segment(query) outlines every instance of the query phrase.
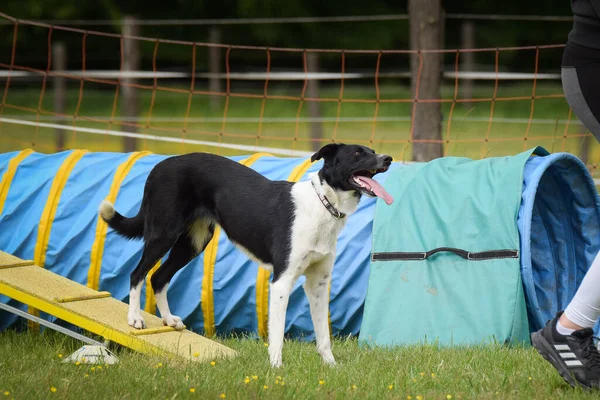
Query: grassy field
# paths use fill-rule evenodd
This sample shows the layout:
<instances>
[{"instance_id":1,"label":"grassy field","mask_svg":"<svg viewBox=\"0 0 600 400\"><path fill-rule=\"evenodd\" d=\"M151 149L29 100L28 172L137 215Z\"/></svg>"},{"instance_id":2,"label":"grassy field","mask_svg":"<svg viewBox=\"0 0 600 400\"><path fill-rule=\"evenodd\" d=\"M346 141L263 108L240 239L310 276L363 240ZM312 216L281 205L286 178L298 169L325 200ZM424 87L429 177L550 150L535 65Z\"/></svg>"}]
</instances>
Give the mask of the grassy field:
<instances>
[{"instance_id":1,"label":"grassy field","mask_svg":"<svg viewBox=\"0 0 600 400\"><path fill-rule=\"evenodd\" d=\"M335 340L333 349L339 365L331 368L322 365L312 343L289 341L284 347L284 368L272 371L268 364L267 349L262 341L247 339L224 339L219 341L239 351L239 356L231 360L199 364L177 364L161 358L142 355L123 348L115 349L120 362L114 366L64 363L63 359L83 344L55 332L33 333L4 332L0 333L0 398L17 399L41 399L50 398L73 399L90 398L105 399L171 399L180 398L225 399L284 398L313 399L343 399L350 398L426 400L431 399L598 399L599 392L588 392L568 386L549 364L531 348L509 348L498 346L444 349L433 346L406 347L390 349L360 349L355 339Z\"/></svg>"},{"instance_id":2,"label":"grassy field","mask_svg":"<svg viewBox=\"0 0 600 400\"><path fill-rule=\"evenodd\" d=\"M295 123L300 103L296 100L269 99L263 102L262 98L231 97L228 105L226 123L223 122L225 100L221 98L216 108L210 108L208 96L194 94L188 113L188 94L158 90L153 96L152 90L140 90L140 124L139 133L217 142L309 150L310 124L306 122ZM492 101L483 101L467 105L444 103L442 130L447 155L464 156L476 158L514 154L537 145L542 145L551 152L568 151L579 156L583 155L584 144L581 138L573 135L582 134L582 127L576 123L564 124L569 116L569 108L564 98L537 98L532 104L531 100L499 100L494 102L492 125L488 124ZM411 147L406 141L410 138L412 103L381 103L377 111L377 121L374 127L375 104L351 102L351 100L376 99L374 86L348 86L344 87L343 100L338 110L338 101L321 103L321 116L330 119L322 123L322 135L324 139L349 142L360 141L368 143L378 151L386 152L398 160L411 158ZM68 90L66 114L98 118L109 118L113 115L119 117L122 95L116 98L114 89L86 84L80 100L78 87ZM55 152L54 129L0 123L0 152L30 147L44 153ZM49 88L40 103L40 88L21 89L10 87L5 103L13 106L3 108L2 115L6 117L23 118L35 121L37 113L23 108L53 110L52 92ZM77 132L71 130L67 132L69 148L87 148L93 151L121 151L121 138L106 135ZM140 140L138 147L162 154L174 154L196 150L218 152L224 155L248 154L248 151L219 149L212 147ZM516 84L502 82L498 89L497 98L531 96L532 90L531 82ZM411 94L406 85L391 82L380 86L380 99L411 99ZM120 122L91 122L79 119L63 121L63 124L121 131ZM562 96L560 82L537 82L536 96ZM302 87L273 83L269 88L269 95L299 96ZM474 98L491 98L493 94L493 83L476 86ZM337 99L340 92L338 85L322 87L320 97ZM595 164L600 158L600 149L593 139L589 151L589 164ZM234 85L232 92L262 94L262 87L238 87ZM454 86L445 86L442 97L450 100L454 95ZM307 106L304 102L299 117L307 117ZM190 120L184 123L186 112ZM334 122L339 113L340 123Z\"/></svg>"}]
</instances>

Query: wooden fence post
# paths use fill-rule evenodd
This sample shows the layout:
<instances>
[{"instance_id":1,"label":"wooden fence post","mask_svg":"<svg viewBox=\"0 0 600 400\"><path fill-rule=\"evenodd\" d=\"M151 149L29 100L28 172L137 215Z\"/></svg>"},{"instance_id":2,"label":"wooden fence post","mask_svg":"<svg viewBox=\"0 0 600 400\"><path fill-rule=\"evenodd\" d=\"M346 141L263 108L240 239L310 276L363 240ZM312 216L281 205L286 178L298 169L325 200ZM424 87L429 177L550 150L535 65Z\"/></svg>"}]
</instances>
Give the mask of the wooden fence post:
<instances>
[{"instance_id":1,"label":"wooden fence post","mask_svg":"<svg viewBox=\"0 0 600 400\"><path fill-rule=\"evenodd\" d=\"M312 144L312 150L316 152L323 144L320 140L322 139L322 124L320 120L321 113L320 112L320 103L317 101L308 101L308 110L310 121ZM306 58L308 72L318 73L319 69L318 53L312 53L306 52ZM306 93L306 97L315 99L319 97L319 80L315 79L310 79L307 84Z\"/></svg>"},{"instance_id":2,"label":"wooden fence post","mask_svg":"<svg viewBox=\"0 0 600 400\"><path fill-rule=\"evenodd\" d=\"M129 74L138 71L140 67L140 60L139 41L127 37L139 35L139 26L136 18L128 16L123 19L122 31L123 35L123 68L124 76L122 79L122 91L121 114L125 121L136 121L139 105L138 90L131 85L136 83L137 79L127 75ZM135 138L127 137L123 137L123 152L130 152L136 151L137 145ZM128 132L136 132L135 126L123 125L121 131Z\"/></svg>"},{"instance_id":3,"label":"wooden fence post","mask_svg":"<svg viewBox=\"0 0 600 400\"><path fill-rule=\"evenodd\" d=\"M443 156L443 147L441 141L441 102L421 102L420 100L441 99L442 53L436 52L412 53L411 62L412 84L413 95L416 100L413 121L413 134L412 139L419 142L413 143L412 157L414 161L429 161ZM435 50L443 48L443 12L441 0L409 0L408 7L410 22L410 41L412 50Z\"/></svg>"},{"instance_id":4,"label":"wooden fence post","mask_svg":"<svg viewBox=\"0 0 600 400\"><path fill-rule=\"evenodd\" d=\"M221 61L220 57L221 49L218 47L208 47L209 55L209 71L210 75L209 82L209 92L221 92L221 79L217 76L221 71ZM217 26L212 26L210 29L209 43L221 43L221 29ZM220 97L218 96L214 95L210 97L210 106L213 111L218 109Z\"/></svg>"},{"instance_id":5,"label":"wooden fence post","mask_svg":"<svg viewBox=\"0 0 600 400\"><path fill-rule=\"evenodd\" d=\"M465 20L462 24L462 32L461 36L462 46L463 49L473 49L475 46L475 30L473 20ZM463 72L474 72L474 62L475 52L463 52L460 54L461 60L461 68ZM474 83L473 79L467 78L462 79L462 97L465 99L473 99L473 89ZM463 106L470 107L470 103L464 101Z\"/></svg>"},{"instance_id":6,"label":"wooden fence post","mask_svg":"<svg viewBox=\"0 0 600 400\"><path fill-rule=\"evenodd\" d=\"M66 84L64 76L54 76L52 80L53 81L54 97L54 113L60 116L64 115L65 111L66 93ZM65 42L57 42L52 45L52 68L55 73L63 73L66 69L67 59ZM60 152L66 149L66 137L64 129L58 128L55 131L56 151ZM59 117L58 121L62 123L64 118Z\"/></svg>"}]
</instances>

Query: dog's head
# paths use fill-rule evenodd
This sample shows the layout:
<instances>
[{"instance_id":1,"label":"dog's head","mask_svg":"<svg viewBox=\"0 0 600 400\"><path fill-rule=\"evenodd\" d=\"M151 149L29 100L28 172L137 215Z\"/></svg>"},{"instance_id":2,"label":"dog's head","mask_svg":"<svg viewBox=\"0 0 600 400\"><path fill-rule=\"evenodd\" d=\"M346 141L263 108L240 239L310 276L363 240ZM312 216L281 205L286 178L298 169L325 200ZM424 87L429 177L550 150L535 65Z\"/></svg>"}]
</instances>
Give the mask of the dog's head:
<instances>
[{"instance_id":1,"label":"dog's head","mask_svg":"<svg viewBox=\"0 0 600 400\"><path fill-rule=\"evenodd\" d=\"M328 144L323 147L310 158L313 162L320 159L324 159L324 163L323 167L319 173L321 179L334 189L344 191L353 191L358 195L363 194L373 197L377 196L382 198L387 204L391 204L393 199L378 182L371 178L378 173L387 171L392 161L392 157L384 154L377 154L371 149L367 147L359 145L333 144Z\"/></svg>"}]
</instances>

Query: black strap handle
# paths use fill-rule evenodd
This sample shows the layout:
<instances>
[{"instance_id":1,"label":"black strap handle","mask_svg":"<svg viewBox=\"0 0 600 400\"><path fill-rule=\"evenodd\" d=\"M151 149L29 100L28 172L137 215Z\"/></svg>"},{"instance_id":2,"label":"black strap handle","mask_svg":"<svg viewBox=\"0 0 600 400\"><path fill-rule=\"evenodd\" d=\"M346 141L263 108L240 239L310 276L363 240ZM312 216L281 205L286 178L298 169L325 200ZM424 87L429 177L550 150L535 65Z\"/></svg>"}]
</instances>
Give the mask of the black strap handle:
<instances>
[{"instance_id":1,"label":"black strap handle","mask_svg":"<svg viewBox=\"0 0 600 400\"><path fill-rule=\"evenodd\" d=\"M511 250L507 249L478 252L471 252L461 249L446 247L441 247L425 252L388 252L372 253L372 261L390 261L413 260L425 260L429 257L439 252L451 252L467 260L477 261L493 259L514 258L518 258L519 256L518 250Z\"/></svg>"}]
</instances>

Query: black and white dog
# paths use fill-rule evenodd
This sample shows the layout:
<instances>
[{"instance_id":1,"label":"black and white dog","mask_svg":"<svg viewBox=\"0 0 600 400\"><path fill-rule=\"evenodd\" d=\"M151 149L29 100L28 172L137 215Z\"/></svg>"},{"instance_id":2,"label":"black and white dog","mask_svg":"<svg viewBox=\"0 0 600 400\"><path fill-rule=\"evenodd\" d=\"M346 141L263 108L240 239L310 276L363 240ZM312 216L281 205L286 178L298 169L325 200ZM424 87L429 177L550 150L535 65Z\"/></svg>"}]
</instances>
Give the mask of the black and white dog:
<instances>
[{"instance_id":1,"label":"black and white dog","mask_svg":"<svg viewBox=\"0 0 600 400\"><path fill-rule=\"evenodd\" d=\"M281 366L286 312L289 296L298 277L304 273L306 279L304 289L308 297L318 351L325 363L336 364L331 349L328 321L328 288L335 259L337 238L347 219L357 208L361 194L382 197L389 205L394 199L371 177L388 169L392 160L390 156L377 154L371 149L360 145L328 144L311 157L312 161L324 159L324 167L307 182L271 181L259 173L228 158L206 153L193 153L167 158L156 165L147 177L140 212L130 219L118 213L110 202L103 201L98 210L102 219L119 234L130 239L143 238L144 248L141 260L131 275L128 324L138 329L146 327L140 311L140 294L145 275L171 249L168 259L152 276L151 283L164 324L183 330L182 319L171 314L167 300L167 286L174 274L202 252L212 237L216 224L220 225L232 242L253 260L273 272L270 294L268 326L270 363L274 367Z\"/></svg>"}]
</instances>

